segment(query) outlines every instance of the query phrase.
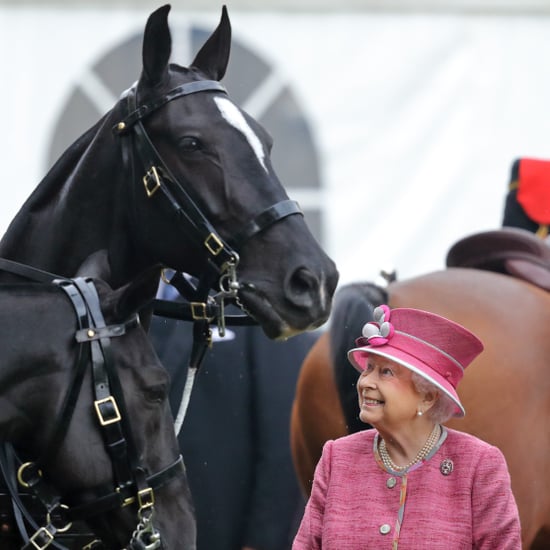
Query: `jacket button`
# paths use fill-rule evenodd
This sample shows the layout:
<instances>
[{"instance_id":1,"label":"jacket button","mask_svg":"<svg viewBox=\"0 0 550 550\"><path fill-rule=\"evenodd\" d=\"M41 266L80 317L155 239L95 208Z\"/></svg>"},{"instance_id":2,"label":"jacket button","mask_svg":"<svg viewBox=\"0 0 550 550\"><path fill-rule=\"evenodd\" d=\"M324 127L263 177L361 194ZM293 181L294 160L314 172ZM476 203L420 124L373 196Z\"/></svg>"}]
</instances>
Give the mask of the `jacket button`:
<instances>
[{"instance_id":1,"label":"jacket button","mask_svg":"<svg viewBox=\"0 0 550 550\"><path fill-rule=\"evenodd\" d=\"M382 524L379 529L380 533L383 535L384 535L388 534L391 530L391 528L389 524Z\"/></svg>"},{"instance_id":2,"label":"jacket button","mask_svg":"<svg viewBox=\"0 0 550 550\"><path fill-rule=\"evenodd\" d=\"M394 488L397 482L395 478L396 477L391 477L387 480L386 484L389 489Z\"/></svg>"}]
</instances>

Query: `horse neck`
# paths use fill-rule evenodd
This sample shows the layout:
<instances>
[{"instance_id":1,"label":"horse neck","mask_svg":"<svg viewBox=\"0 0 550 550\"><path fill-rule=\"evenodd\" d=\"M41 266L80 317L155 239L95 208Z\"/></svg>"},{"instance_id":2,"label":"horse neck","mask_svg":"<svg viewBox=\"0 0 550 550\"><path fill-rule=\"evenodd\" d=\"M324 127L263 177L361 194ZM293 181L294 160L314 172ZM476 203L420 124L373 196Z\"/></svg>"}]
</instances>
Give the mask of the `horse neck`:
<instances>
[{"instance_id":1,"label":"horse neck","mask_svg":"<svg viewBox=\"0 0 550 550\"><path fill-rule=\"evenodd\" d=\"M111 131L116 116L113 110L81 137L63 154L24 204L9 226L0 243L0 256L31 265L64 276L74 276L84 259L97 250L102 249L108 250L110 273L101 273L114 288L129 281L136 272L146 267L141 259L131 238L134 234L130 209L133 202L127 195L131 189L124 168L119 144Z\"/></svg>"},{"instance_id":2,"label":"horse neck","mask_svg":"<svg viewBox=\"0 0 550 550\"><path fill-rule=\"evenodd\" d=\"M0 371L0 385L2 389L0 397L0 438L27 447L29 443L35 444L45 431L43 423L52 417L60 389L53 380L70 380L67 371L76 360L71 336L74 332L74 313L70 304L54 286L20 285L1 285L0 296L3 306L0 310L3 342L11 344L2 346L2 361Z\"/></svg>"}]
</instances>

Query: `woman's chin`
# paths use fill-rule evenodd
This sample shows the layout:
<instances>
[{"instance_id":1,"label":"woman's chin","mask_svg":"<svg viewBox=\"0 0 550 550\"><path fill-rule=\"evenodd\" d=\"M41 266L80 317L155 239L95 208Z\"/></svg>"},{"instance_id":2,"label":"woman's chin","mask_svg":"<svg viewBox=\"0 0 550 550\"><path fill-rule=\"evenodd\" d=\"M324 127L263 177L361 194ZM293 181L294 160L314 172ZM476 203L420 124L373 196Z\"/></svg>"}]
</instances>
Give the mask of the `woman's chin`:
<instances>
[{"instance_id":1,"label":"woman's chin","mask_svg":"<svg viewBox=\"0 0 550 550\"><path fill-rule=\"evenodd\" d=\"M372 420L374 419L374 416L367 411L363 409L361 409L359 413L359 419L364 423L368 424L372 424Z\"/></svg>"}]
</instances>

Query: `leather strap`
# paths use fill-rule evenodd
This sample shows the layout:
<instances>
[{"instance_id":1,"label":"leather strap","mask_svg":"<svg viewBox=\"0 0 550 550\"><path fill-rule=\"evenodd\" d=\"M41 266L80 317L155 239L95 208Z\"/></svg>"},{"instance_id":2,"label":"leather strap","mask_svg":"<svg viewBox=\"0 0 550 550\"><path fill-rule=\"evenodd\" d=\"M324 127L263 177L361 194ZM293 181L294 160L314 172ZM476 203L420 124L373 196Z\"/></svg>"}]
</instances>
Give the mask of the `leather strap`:
<instances>
[{"instance_id":1,"label":"leather strap","mask_svg":"<svg viewBox=\"0 0 550 550\"><path fill-rule=\"evenodd\" d=\"M170 101L183 96L205 91L213 91L227 93L226 89L217 81L209 80L202 80L187 83L174 88L168 92L163 96L141 105L137 107L114 126L113 131L118 134L124 134L131 130L134 125L145 117ZM131 91L127 91L122 95L127 95Z\"/></svg>"},{"instance_id":2,"label":"leather strap","mask_svg":"<svg viewBox=\"0 0 550 550\"><path fill-rule=\"evenodd\" d=\"M221 312L220 306L215 303L201 303L177 302L166 300L156 299L154 302L154 314L172 319L195 322L198 314L203 315L211 322L218 318ZM225 322L228 326L250 326L258 324L256 320L248 315L232 315L224 314Z\"/></svg>"},{"instance_id":3,"label":"leather strap","mask_svg":"<svg viewBox=\"0 0 550 550\"><path fill-rule=\"evenodd\" d=\"M65 278L43 270L24 264L4 258L0 258L0 270L2 270L37 282L50 283L57 279L65 279Z\"/></svg>"},{"instance_id":4,"label":"leather strap","mask_svg":"<svg viewBox=\"0 0 550 550\"><path fill-rule=\"evenodd\" d=\"M93 501L79 504L78 497L67 497L67 502L71 503L68 513L68 517L73 521L85 519L101 513L118 508L127 500L135 496L136 490L136 486L132 484L122 488L118 491L110 491L103 486L91 490L96 496ZM174 462L167 467L152 475L146 477L147 484L154 490L159 489L175 478L184 475L185 469L181 454Z\"/></svg>"},{"instance_id":5,"label":"leather strap","mask_svg":"<svg viewBox=\"0 0 550 550\"><path fill-rule=\"evenodd\" d=\"M291 215L298 214L303 216L303 213L298 203L292 200L283 200L269 207L259 214L252 220L239 232L229 240L230 244L238 248L253 236L269 227L275 223Z\"/></svg>"}]
</instances>

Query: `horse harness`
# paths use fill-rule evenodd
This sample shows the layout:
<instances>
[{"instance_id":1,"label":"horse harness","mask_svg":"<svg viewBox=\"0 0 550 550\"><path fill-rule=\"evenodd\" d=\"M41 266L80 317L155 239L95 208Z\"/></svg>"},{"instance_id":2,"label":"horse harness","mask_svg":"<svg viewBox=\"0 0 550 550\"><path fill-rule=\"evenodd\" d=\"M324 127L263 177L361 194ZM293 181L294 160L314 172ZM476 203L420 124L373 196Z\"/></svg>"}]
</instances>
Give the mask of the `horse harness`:
<instances>
[{"instance_id":1,"label":"horse harness","mask_svg":"<svg viewBox=\"0 0 550 550\"><path fill-rule=\"evenodd\" d=\"M164 300L155 300L154 312L167 317L191 320L193 324L193 344L188 366L188 374L180 407L176 420L176 434L179 433L187 408L196 373L212 340L211 323L217 322L220 336L224 337L226 324L255 324L253 320L246 315L225 316L225 303L230 301L242 308L238 298L238 290L251 284L238 281L237 270L239 259L238 250L253 236L290 215L303 214L297 202L287 199L276 203L260 212L228 241L222 238L191 196L189 185L183 185L172 173L153 144L143 124L142 120L172 100L198 93L211 92L227 94L226 90L219 82L212 80L200 80L183 84L158 97L138 106L137 95L137 83L123 93L121 99L126 108L124 116L113 128L114 134L121 137L122 155L131 183L138 180L137 172L143 173L142 180L146 195L151 199L160 191L187 230L191 242L199 247L205 255L207 267L195 287L183 275L176 273L169 281L190 303L175 303ZM209 294L213 287L219 290L213 297ZM135 157L137 153L140 163L139 169Z\"/></svg>"},{"instance_id":2,"label":"horse harness","mask_svg":"<svg viewBox=\"0 0 550 550\"><path fill-rule=\"evenodd\" d=\"M43 550L50 546L63 550L67 549L54 541L55 535L68 531L73 521L86 520L92 516L130 505L137 505L137 525L130 541L124 550L154 550L162 548L160 535L153 525L154 491L185 472L181 455L171 465L150 476L141 464L132 434L121 384L113 359L110 340L123 334L140 324L137 315L120 324L106 325L101 309L96 288L90 278L58 278L54 275L16 262L0 258L0 269L38 281L56 284L63 290L70 300L77 316L78 326L75 337L79 345L76 365L53 431L41 456L37 460L23 462L9 443L3 443L0 449L0 466L13 503L16 522L25 543L21 550ZM95 495L95 500L79 501L78 495L72 498L69 506L62 502L62 498L41 474L54 459L68 429L81 390L86 369L90 363L92 373L95 411L106 449L113 465L114 489L98 487L89 491ZM46 525L39 526L20 498L17 483L37 497L46 510ZM104 549L103 542L95 540L83 548L87 550ZM27 533L23 517L35 531L30 537Z\"/></svg>"}]
</instances>

